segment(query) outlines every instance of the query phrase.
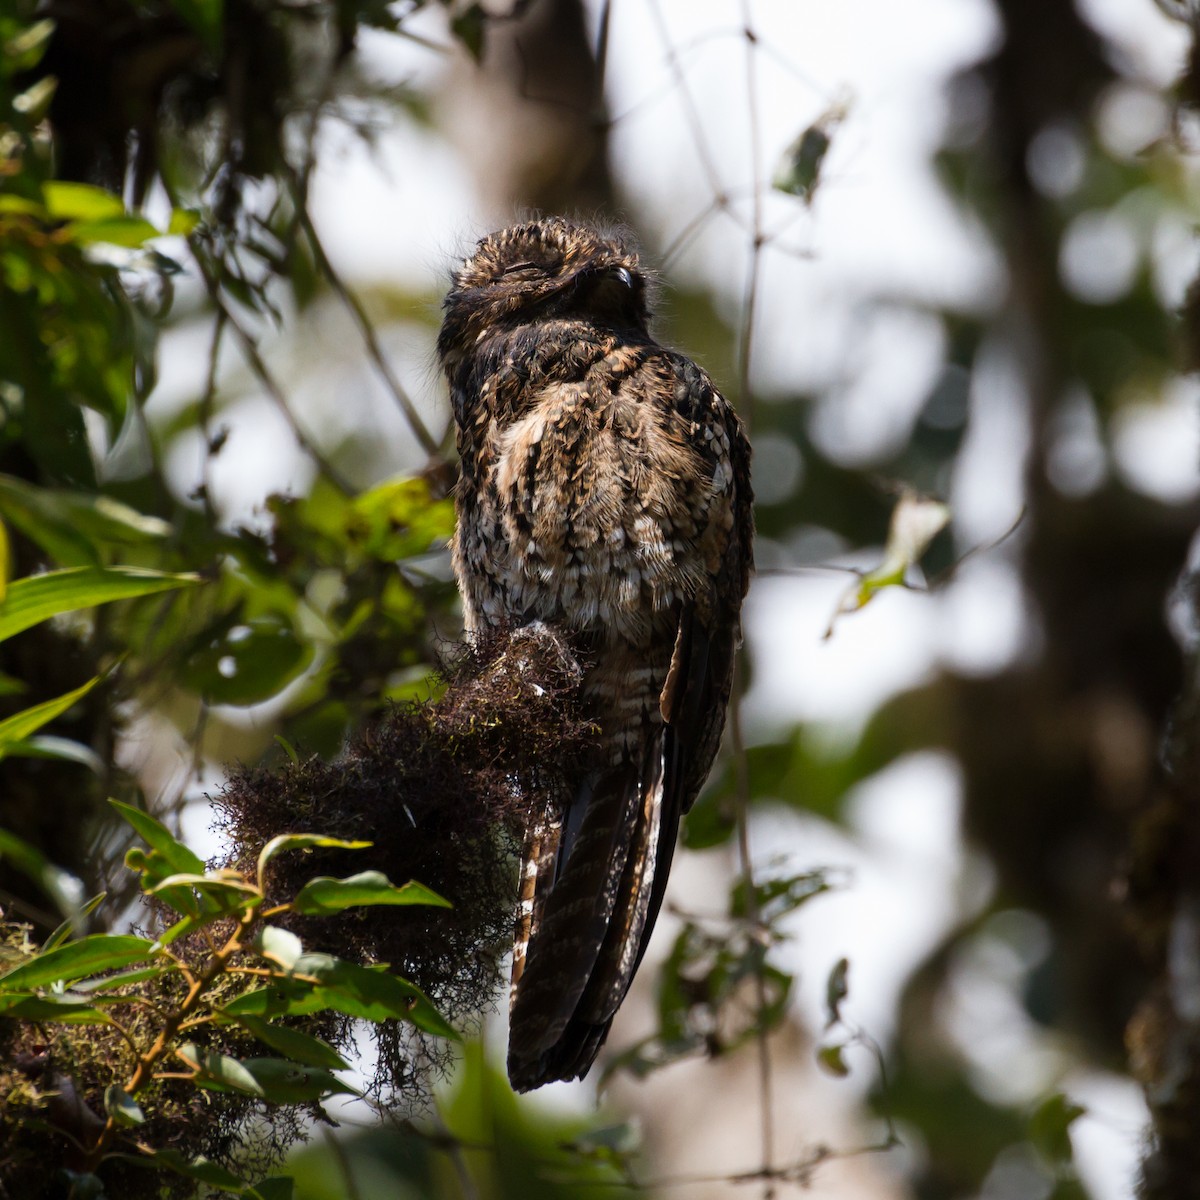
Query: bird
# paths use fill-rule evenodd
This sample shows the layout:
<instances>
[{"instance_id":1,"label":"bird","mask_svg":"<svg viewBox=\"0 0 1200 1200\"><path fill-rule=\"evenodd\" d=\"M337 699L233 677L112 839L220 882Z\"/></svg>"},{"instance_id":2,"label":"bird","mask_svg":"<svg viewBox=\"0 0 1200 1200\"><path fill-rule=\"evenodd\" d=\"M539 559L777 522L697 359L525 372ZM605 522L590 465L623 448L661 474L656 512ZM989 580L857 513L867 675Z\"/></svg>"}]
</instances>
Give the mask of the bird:
<instances>
[{"instance_id":1,"label":"bird","mask_svg":"<svg viewBox=\"0 0 1200 1200\"><path fill-rule=\"evenodd\" d=\"M566 639L584 666L578 701L599 742L592 764L564 787L564 795L526 829L510 994L508 1075L517 1092L584 1076L593 1063L641 961L662 902L680 824L706 780L721 741L741 632L740 612L754 562L750 449L742 423L705 371L688 358L657 343L650 331L651 278L626 232L549 214L520 222L482 238L453 274L436 347L453 406L459 459L452 558L468 635L541 623Z\"/></svg>"}]
</instances>

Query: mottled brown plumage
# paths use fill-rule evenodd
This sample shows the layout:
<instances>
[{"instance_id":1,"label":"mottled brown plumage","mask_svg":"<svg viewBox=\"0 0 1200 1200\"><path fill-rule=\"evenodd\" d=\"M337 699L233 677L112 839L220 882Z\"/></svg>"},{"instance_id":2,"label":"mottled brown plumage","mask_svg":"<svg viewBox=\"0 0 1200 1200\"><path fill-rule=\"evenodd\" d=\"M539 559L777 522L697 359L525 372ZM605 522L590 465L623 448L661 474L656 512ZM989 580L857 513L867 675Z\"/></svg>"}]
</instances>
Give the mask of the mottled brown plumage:
<instances>
[{"instance_id":1,"label":"mottled brown plumage","mask_svg":"<svg viewBox=\"0 0 1200 1200\"><path fill-rule=\"evenodd\" d=\"M566 634L587 667L580 695L602 743L595 767L564 797L550 797L526 836L521 920L515 938L509 1050L509 1079L521 1091L588 1071L645 950L662 899L680 820L706 779L721 737L751 560L752 527L749 452L738 418L702 370L685 358L658 345L649 334L645 282L636 254L622 238L558 218L543 218L485 237L455 275L439 340L439 355L450 385L461 457L454 559L468 630L541 621Z\"/></svg>"}]
</instances>

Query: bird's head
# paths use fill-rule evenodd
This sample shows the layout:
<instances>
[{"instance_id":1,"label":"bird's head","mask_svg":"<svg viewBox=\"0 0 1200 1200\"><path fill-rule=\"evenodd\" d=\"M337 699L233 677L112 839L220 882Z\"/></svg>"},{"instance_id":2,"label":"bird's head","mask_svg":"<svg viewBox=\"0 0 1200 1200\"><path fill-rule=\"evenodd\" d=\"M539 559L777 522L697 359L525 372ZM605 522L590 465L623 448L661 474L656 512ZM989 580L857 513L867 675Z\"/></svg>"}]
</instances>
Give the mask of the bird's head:
<instances>
[{"instance_id":1,"label":"bird's head","mask_svg":"<svg viewBox=\"0 0 1200 1200\"><path fill-rule=\"evenodd\" d=\"M494 331L545 319L574 318L644 331L647 322L646 281L636 252L621 238L560 217L545 217L500 230L480 240L474 251L454 273L452 287L445 300L445 317L439 341L439 355L447 366L467 354L481 338Z\"/></svg>"}]
</instances>

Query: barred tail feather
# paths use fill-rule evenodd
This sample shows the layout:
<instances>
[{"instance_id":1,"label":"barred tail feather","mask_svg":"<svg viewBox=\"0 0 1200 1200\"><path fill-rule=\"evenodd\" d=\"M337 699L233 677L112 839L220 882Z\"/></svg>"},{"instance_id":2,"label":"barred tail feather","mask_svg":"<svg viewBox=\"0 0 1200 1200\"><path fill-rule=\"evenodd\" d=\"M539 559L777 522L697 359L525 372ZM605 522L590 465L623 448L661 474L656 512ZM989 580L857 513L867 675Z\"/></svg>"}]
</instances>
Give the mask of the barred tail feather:
<instances>
[{"instance_id":1,"label":"barred tail feather","mask_svg":"<svg viewBox=\"0 0 1200 1200\"><path fill-rule=\"evenodd\" d=\"M529 1090L552 1080L576 1078L587 1071L603 1043L614 1016L629 987L653 927L678 828L678 807L665 802L663 741L661 729L653 735L642 763L623 763L581 789L587 807L571 845L564 836L562 865L530 938L524 970L514 988L511 1008L508 1071L514 1089Z\"/></svg>"}]
</instances>

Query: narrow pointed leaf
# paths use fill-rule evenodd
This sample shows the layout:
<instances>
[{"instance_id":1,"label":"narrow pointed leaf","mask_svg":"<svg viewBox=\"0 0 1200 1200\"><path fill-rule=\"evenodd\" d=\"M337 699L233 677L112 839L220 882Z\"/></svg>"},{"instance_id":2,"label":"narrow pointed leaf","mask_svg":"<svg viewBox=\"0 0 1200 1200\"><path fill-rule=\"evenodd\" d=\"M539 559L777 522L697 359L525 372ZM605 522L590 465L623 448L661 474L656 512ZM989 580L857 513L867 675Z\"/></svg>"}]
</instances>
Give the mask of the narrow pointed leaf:
<instances>
[{"instance_id":1,"label":"narrow pointed leaf","mask_svg":"<svg viewBox=\"0 0 1200 1200\"><path fill-rule=\"evenodd\" d=\"M100 993L98 999L103 998L104 993L126 985L158 977L176 968L173 964L169 966L156 966L136 968L96 978L79 980L73 984L73 991L83 993Z\"/></svg>"},{"instance_id":2,"label":"narrow pointed leaf","mask_svg":"<svg viewBox=\"0 0 1200 1200\"><path fill-rule=\"evenodd\" d=\"M238 1023L266 1045L278 1051L289 1059L299 1064L333 1070L349 1070L349 1064L334 1049L321 1039L293 1028L274 1024L255 1016L244 1015L234 1018Z\"/></svg>"},{"instance_id":3,"label":"narrow pointed leaf","mask_svg":"<svg viewBox=\"0 0 1200 1200\"><path fill-rule=\"evenodd\" d=\"M0 1017L16 1018L24 1021L98 1025L110 1023L109 1018L84 997L69 995L50 994L43 996L26 993L9 993L0 991Z\"/></svg>"},{"instance_id":4,"label":"narrow pointed leaf","mask_svg":"<svg viewBox=\"0 0 1200 1200\"><path fill-rule=\"evenodd\" d=\"M245 1182L231 1172L202 1156L192 1159L186 1158L177 1151L166 1149L151 1151L147 1159L133 1160L131 1156L123 1156L128 1161L138 1161L145 1165L163 1167L183 1176L239 1195L244 1193L247 1186Z\"/></svg>"},{"instance_id":5,"label":"narrow pointed leaf","mask_svg":"<svg viewBox=\"0 0 1200 1200\"><path fill-rule=\"evenodd\" d=\"M206 865L194 852L177 840L163 824L148 813L133 806L111 798L109 803L135 830L144 841L170 864L176 872L203 874Z\"/></svg>"},{"instance_id":6,"label":"narrow pointed leaf","mask_svg":"<svg viewBox=\"0 0 1200 1200\"><path fill-rule=\"evenodd\" d=\"M0 722L0 757L4 757L10 750L21 743L37 730L69 709L96 686L101 677L97 676L80 687L63 695L23 710Z\"/></svg>"},{"instance_id":7,"label":"narrow pointed leaf","mask_svg":"<svg viewBox=\"0 0 1200 1200\"><path fill-rule=\"evenodd\" d=\"M42 852L7 830L0 829L0 862L9 864L38 884L53 900L61 914L71 920L76 919L84 892L82 881L70 872L50 862Z\"/></svg>"},{"instance_id":8,"label":"narrow pointed leaf","mask_svg":"<svg viewBox=\"0 0 1200 1200\"><path fill-rule=\"evenodd\" d=\"M154 951L154 943L136 936L102 934L89 936L37 956L0 976L0 991L33 989L62 981L68 982L106 970L119 968L149 958Z\"/></svg>"},{"instance_id":9,"label":"narrow pointed leaf","mask_svg":"<svg viewBox=\"0 0 1200 1200\"><path fill-rule=\"evenodd\" d=\"M10 637L55 615L122 599L132 598L193 585L202 581L198 575L166 573L129 567L75 567L20 579L10 584L4 601L0 606L0 641Z\"/></svg>"}]
</instances>

